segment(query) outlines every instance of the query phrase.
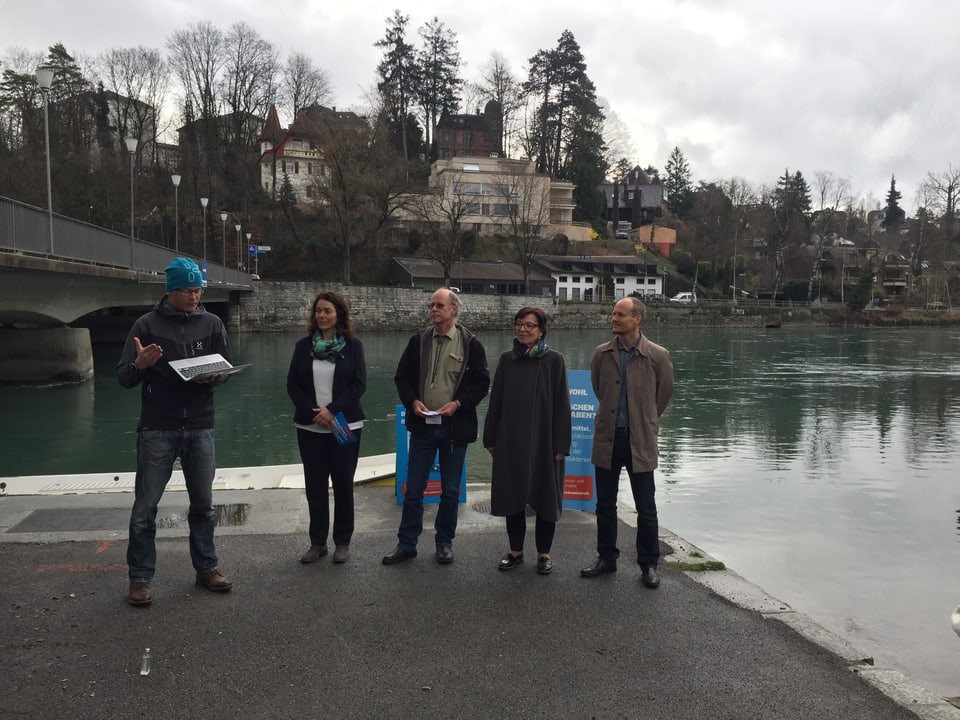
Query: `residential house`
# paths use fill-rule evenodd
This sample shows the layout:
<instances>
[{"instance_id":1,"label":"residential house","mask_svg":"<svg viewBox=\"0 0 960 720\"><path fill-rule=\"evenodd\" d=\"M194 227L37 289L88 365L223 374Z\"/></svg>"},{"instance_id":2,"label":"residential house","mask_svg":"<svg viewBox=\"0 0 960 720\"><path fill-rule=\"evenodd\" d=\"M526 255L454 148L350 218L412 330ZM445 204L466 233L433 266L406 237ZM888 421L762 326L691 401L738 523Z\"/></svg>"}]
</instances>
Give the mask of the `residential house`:
<instances>
[{"instance_id":1,"label":"residential house","mask_svg":"<svg viewBox=\"0 0 960 720\"><path fill-rule=\"evenodd\" d=\"M534 162L526 158L512 159L493 154L485 156L460 156L437 160L433 164L427 192L422 194L420 203L414 196L396 215L397 224L412 226L423 223L423 213L458 215L462 230L472 229L484 235L502 234L509 235L517 228L522 233L532 233L547 239L562 233L572 240L585 241L590 239L591 229L587 223L574 223L572 218L575 205L573 198L574 185L536 172Z\"/></svg>"},{"instance_id":2,"label":"residential house","mask_svg":"<svg viewBox=\"0 0 960 720\"><path fill-rule=\"evenodd\" d=\"M534 263L538 268L552 277L556 284L556 297L561 300L578 300L587 301L614 300L629 296L635 292L643 297L663 294L663 275L657 264L647 262L644 257L630 256L542 256ZM612 298L609 293L612 286Z\"/></svg>"},{"instance_id":3,"label":"residential house","mask_svg":"<svg viewBox=\"0 0 960 720\"><path fill-rule=\"evenodd\" d=\"M504 153L500 146L502 115L499 103L491 100L486 105L482 113L478 110L477 114L446 114L441 117L435 128L431 160L447 160L460 156L488 156L492 154L500 155Z\"/></svg>"},{"instance_id":4,"label":"residential house","mask_svg":"<svg viewBox=\"0 0 960 720\"><path fill-rule=\"evenodd\" d=\"M281 127L275 106L271 105L259 136L261 158L260 165L261 185L270 198L276 201L286 176L297 202L304 203L316 202L318 181L323 183L329 172L324 160L323 147L329 140L330 128L353 128L360 130L366 127L364 119L352 112L315 105L303 109L287 130Z\"/></svg>"},{"instance_id":5,"label":"residential house","mask_svg":"<svg viewBox=\"0 0 960 720\"><path fill-rule=\"evenodd\" d=\"M667 191L657 176L652 178L639 166L635 166L619 184L619 191L615 193L616 183L603 183L599 187L606 200L607 216L614 232L621 228L628 228L632 226L635 198L639 203L640 225L649 224L661 215L660 208L667 199ZM617 207L614 207L614 198L617 194Z\"/></svg>"},{"instance_id":6,"label":"residential house","mask_svg":"<svg viewBox=\"0 0 960 720\"><path fill-rule=\"evenodd\" d=\"M537 268L531 268L525 285L521 266L517 263L466 260L460 259L451 269L450 285L456 287L460 292L476 294L537 295L554 295L554 279ZM388 274L390 283L403 287L420 288L431 291L445 284L442 266L437 261L422 257L392 257Z\"/></svg>"}]
</instances>

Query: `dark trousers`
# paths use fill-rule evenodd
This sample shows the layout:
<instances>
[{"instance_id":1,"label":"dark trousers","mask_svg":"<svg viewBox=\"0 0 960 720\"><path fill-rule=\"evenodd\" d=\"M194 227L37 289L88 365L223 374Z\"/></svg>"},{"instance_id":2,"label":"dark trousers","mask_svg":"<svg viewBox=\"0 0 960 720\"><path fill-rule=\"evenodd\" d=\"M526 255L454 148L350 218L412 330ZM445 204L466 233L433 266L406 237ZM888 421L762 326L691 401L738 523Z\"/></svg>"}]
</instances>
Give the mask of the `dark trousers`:
<instances>
[{"instance_id":1,"label":"dark trousers","mask_svg":"<svg viewBox=\"0 0 960 720\"><path fill-rule=\"evenodd\" d=\"M620 555L617 546L617 500L619 488L619 479L622 468L626 468L630 479L632 491L638 515L636 545L638 563L642 568L656 567L659 560L658 518L655 496L654 471L632 473L631 453L628 436L618 434L615 438L611 469L595 467L597 491L597 550L599 557L614 564Z\"/></svg>"},{"instance_id":2,"label":"dark trousers","mask_svg":"<svg viewBox=\"0 0 960 720\"><path fill-rule=\"evenodd\" d=\"M354 500L353 496L355 471L357 466L362 429L352 430L358 442L340 446L331 433L318 433L297 428L297 436L299 449L304 471L305 488L310 518L309 533L311 545L326 545L330 523L328 486L332 483L334 499L334 513L332 538L335 545L349 545L354 531Z\"/></svg>"},{"instance_id":3,"label":"dark trousers","mask_svg":"<svg viewBox=\"0 0 960 720\"><path fill-rule=\"evenodd\" d=\"M526 515L524 511L516 514L506 516L506 526L510 550L522 553L526 531ZM549 554L551 549L556 527L556 522L546 520L537 513L535 529L535 538L538 554Z\"/></svg>"}]
</instances>

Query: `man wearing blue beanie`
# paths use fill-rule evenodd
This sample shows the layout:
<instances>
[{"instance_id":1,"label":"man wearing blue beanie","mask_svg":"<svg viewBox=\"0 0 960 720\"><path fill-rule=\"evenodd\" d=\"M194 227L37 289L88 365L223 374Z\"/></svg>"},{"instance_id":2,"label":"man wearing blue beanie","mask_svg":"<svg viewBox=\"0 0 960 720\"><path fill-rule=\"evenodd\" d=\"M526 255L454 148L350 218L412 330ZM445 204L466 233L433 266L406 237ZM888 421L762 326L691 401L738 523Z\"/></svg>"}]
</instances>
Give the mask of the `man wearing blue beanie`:
<instances>
[{"instance_id":1,"label":"man wearing blue beanie","mask_svg":"<svg viewBox=\"0 0 960 720\"><path fill-rule=\"evenodd\" d=\"M191 382L184 381L169 366L168 361L217 353L230 360L230 349L223 322L200 304L203 288L202 272L194 261L178 256L165 269L165 294L151 311L140 317L130 330L118 366L118 380L123 387L141 386L141 410L138 427L135 499L130 520L127 559L129 571L128 603L139 606L152 603L151 582L155 574L156 556L155 536L157 507L179 456L189 498L189 547L197 584L216 593L230 590L233 584L220 572L214 542L215 517L212 488L215 472L214 409L214 388L226 380L224 376Z\"/></svg>"}]
</instances>

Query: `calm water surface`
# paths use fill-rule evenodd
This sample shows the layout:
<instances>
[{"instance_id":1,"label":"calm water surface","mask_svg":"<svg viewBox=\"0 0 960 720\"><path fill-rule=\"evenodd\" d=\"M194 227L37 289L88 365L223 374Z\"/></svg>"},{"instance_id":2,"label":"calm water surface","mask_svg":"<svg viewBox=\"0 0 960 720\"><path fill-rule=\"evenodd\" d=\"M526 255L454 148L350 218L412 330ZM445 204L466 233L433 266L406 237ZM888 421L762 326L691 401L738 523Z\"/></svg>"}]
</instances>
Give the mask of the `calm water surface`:
<instances>
[{"instance_id":1,"label":"calm water surface","mask_svg":"<svg viewBox=\"0 0 960 720\"><path fill-rule=\"evenodd\" d=\"M646 327L648 336L672 349L678 388L663 423L658 497L663 525L696 544L772 594L875 656L878 664L899 669L941 695L960 695L960 642L949 625L949 613L960 601L957 465L960 458L960 329L673 329ZM0 389L0 476L134 470L138 392L120 389L113 373L120 346L96 348L96 380L78 387ZM235 360L254 363L254 370L239 374L217 393L218 462L223 467L299 462L284 385L287 364L296 335L233 336ZM362 454L394 452L394 367L408 333L364 336L370 375ZM587 369L592 347L607 337L598 331L554 331L547 339L566 355L570 369ZM475 444L467 455L470 482L486 482L489 472L488 455ZM481 333L492 364L510 342L512 333Z\"/></svg>"}]
</instances>

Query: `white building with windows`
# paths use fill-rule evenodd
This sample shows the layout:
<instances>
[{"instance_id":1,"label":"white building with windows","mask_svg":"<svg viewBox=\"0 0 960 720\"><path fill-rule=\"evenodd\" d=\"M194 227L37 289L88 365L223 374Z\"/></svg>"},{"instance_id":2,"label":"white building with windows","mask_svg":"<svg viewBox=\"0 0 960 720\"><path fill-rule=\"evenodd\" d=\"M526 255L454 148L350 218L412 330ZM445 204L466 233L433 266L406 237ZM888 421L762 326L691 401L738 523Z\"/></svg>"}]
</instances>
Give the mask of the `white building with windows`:
<instances>
[{"instance_id":1,"label":"white building with windows","mask_svg":"<svg viewBox=\"0 0 960 720\"><path fill-rule=\"evenodd\" d=\"M535 263L540 270L550 275L555 281L556 297L560 300L585 301L589 302L610 299L616 300L636 293L643 297L663 294L663 276L656 263L649 263L644 256L541 256Z\"/></svg>"}]
</instances>

